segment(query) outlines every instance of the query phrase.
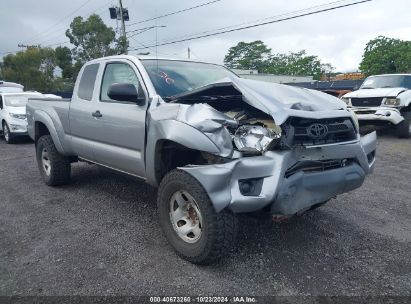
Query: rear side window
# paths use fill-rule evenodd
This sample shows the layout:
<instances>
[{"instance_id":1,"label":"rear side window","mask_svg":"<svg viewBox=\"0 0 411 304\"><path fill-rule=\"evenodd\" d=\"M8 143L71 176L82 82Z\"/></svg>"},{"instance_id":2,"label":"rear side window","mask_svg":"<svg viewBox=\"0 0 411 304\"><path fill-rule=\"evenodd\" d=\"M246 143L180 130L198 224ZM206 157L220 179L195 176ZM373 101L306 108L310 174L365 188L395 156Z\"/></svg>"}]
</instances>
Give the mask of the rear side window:
<instances>
[{"instance_id":1,"label":"rear side window","mask_svg":"<svg viewBox=\"0 0 411 304\"><path fill-rule=\"evenodd\" d=\"M92 97L97 74L99 68L99 64L91 64L87 66L86 66L83 71L78 89L78 97L85 100L92 100Z\"/></svg>"}]
</instances>

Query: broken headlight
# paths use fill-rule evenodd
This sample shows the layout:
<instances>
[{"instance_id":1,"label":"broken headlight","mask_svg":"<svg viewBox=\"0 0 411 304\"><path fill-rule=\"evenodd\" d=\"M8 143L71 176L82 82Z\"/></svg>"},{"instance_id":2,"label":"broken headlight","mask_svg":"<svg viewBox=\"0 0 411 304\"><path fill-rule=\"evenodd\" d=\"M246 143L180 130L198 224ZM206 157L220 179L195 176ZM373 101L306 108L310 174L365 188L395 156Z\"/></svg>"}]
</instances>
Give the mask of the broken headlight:
<instances>
[{"instance_id":1,"label":"broken headlight","mask_svg":"<svg viewBox=\"0 0 411 304\"><path fill-rule=\"evenodd\" d=\"M261 153L273 148L280 140L281 136L281 132L279 128L277 130L260 126L245 125L238 128L234 136L234 142L238 150L242 152Z\"/></svg>"}]
</instances>

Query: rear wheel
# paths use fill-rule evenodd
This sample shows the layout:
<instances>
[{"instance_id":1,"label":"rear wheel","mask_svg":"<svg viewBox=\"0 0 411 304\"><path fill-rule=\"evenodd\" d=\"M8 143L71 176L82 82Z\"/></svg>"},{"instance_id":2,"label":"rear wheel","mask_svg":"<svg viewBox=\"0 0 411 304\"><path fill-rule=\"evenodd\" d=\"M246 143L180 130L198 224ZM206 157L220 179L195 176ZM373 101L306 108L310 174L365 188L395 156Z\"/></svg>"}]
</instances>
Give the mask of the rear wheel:
<instances>
[{"instance_id":1,"label":"rear wheel","mask_svg":"<svg viewBox=\"0 0 411 304\"><path fill-rule=\"evenodd\" d=\"M228 254L229 249L234 242L237 230L237 217L232 213L227 211L215 212L214 208L206 192L199 182L189 174L181 170L173 170L165 176L160 185L157 200L160 225L168 241L178 254L183 258L195 264L208 264L213 262Z\"/></svg>"},{"instance_id":2,"label":"rear wheel","mask_svg":"<svg viewBox=\"0 0 411 304\"><path fill-rule=\"evenodd\" d=\"M5 140L7 144L11 144L14 143L14 137L12 133L11 134L10 129L6 122L3 122L3 127L2 125L3 131L3 135Z\"/></svg>"},{"instance_id":3,"label":"rear wheel","mask_svg":"<svg viewBox=\"0 0 411 304\"><path fill-rule=\"evenodd\" d=\"M409 138L411 134L410 125L410 121L407 119L405 119L402 121L396 126L397 130L397 136L400 138Z\"/></svg>"},{"instance_id":4,"label":"rear wheel","mask_svg":"<svg viewBox=\"0 0 411 304\"><path fill-rule=\"evenodd\" d=\"M37 143L36 152L37 161L40 172L44 181L47 185L52 186L63 185L68 183L70 179L71 167L70 159L60 154L57 150L50 135L45 135L40 138Z\"/></svg>"}]
</instances>

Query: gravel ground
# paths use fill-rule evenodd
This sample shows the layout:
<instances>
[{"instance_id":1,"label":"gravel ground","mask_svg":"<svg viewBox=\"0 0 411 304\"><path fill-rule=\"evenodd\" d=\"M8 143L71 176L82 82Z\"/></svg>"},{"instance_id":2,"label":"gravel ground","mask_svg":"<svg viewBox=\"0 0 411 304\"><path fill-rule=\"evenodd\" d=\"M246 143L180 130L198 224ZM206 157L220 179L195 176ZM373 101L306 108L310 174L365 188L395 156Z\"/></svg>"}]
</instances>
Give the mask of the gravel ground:
<instances>
[{"instance_id":1,"label":"gravel ground","mask_svg":"<svg viewBox=\"0 0 411 304\"><path fill-rule=\"evenodd\" d=\"M411 140L400 140L389 134L383 134L379 139L378 155L375 172L360 189L338 197L322 208L284 223L261 221L245 216L241 216L241 229L236 246L224 261L212 266L202 267L193 265L177 257L167 243L158 226L155 203L156 191L144 183L83 163L73 165L72 184L52 189L42 183L34 158L34 145L28 141L8 146L0 139L0 295L234 295L411 295L411 200L410 196L411 166Z\"/></svg>"}]
</instances>

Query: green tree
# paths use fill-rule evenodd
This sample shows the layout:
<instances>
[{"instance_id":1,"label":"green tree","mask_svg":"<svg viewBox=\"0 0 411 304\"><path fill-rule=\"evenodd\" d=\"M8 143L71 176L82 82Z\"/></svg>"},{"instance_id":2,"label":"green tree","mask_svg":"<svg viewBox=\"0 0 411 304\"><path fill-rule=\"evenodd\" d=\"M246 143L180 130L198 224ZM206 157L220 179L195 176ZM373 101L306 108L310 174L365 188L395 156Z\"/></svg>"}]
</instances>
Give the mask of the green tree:
<instances>
[{"instance_id":1,"label":"green tree","mask_svg":"<svg viewBox=\"0 0 411 304\"><path fill-rule=\"evenodd\" d=\"M295 76L302 75L306 75L313 76L313 78L317 80L321 78L321 76L333 69L332 65L327 63L322 63L320 59L316 56L311 55L307 55L306 50L302 50L296 53L282 54L275 54L271 56L269 65L267 68L267 72L269 73L281 75L291 75Z\"/></svg>"},{"instance_id":2,"label":"green tree","mask_svg":"<svg viewBox=\"0 0 411 304\"><path fill-rule=\"evenodd\" d=\"M1 73L3 78L9 81L16 82L24 85L26 90L50 91L54 89L54 85L55 77L54 73L57 63L54 50L50 48L30 48L25 51L18 52L17 54L10 54L4 57L1 66Z\"/></svg>"},{"instance_id":3,"label":"green tree","mask_svg":"<svg viewBox=\"0 0 411 304\"><path fill-rule=\"evenodd\" d=\"M127 39L123 37L117 39L114 29L107 26L99 16L94 13L85 20L79 16L74 18L70 25L70 28L66 31L66 35L74 46L74 47L71 51L72 55L72 59L75 63L71 66L71 70L67 65L65 68L62 67L63 72L68 73L62 76L69 76L71 74L73 79L75 79L82 65L86 62L101 57L124 53L127 49L129 45ZM65 49L62 57L68 58Z\"/></svg>"},{"instance_id":4,"label":"green tree","mask_svg":"<svg viewBox=\"0 0 411 304\"><path fill-rule=\"evenodd\" d=\"M55 49L55 53L57 64L61 69L62 71L62 78L67 79L72 79L73 75L73 61L71 51L68 47L58 47Z\"/></svg>"},{"instance_id":5,"label":"green tree","mask_svg":"<svg viewBox=\"0 0 411 304\"><path fill-rule=\"evenodd\" d=\"M240 42L235 46L230 48L227 55L225 57L224 62L227 67L237 69L256 69L261 73L268 73L282 75L307 75L312 76L316 79L320 79L324 74L331 73L334 68L328 63L322 63L318 56L308 55L305 50L294 53L284 54L272 54L271 49L266 46L263 42L258 40L250 43Z\"/></svg>"},{"instance_id":6,"label":"green tree","mask_svg":"<svg viewBox=\"0 0 411 304\"><path fill-rule=\"evenodd\" d=\"M72 52L75 61L85 62L94 59L106 56L114 55L123 50L127 43L124 39L116 39L115 31L110 27L108 27L98 15L93 14L86 20L79 16L74 18L74 19L70 25L70 29L66 30L66 35L74 46Z\"/></svg>"},{"instance_id":7,"label":"green tree","mask_svg":"<svg viewBox=\"0 0 411 304\"><path fill-rule=\"evenodd\" d=\"M384 36L380 36L370 41L366 45L360 66L360 69L364 74L369 75L392 73L402 73L411 72L411 41L405 41L398 39L389 38Z\"/></svg>"},{"instance_id":8,"label":"green tree","mask_svg":"<svg viewBox=\"0 0 411 304\"><path fill-rule=\"evenodd\" d=\"M248 43L244 42L240 42L235 46L230 48L227 55L225 56L224 61L225 65L230 68L237 69L256 69L260 72L264 72L266 70L271 53L271 49L269 49L262 41L258 40L253 42Z\"/></svg>"}]
</instances>

